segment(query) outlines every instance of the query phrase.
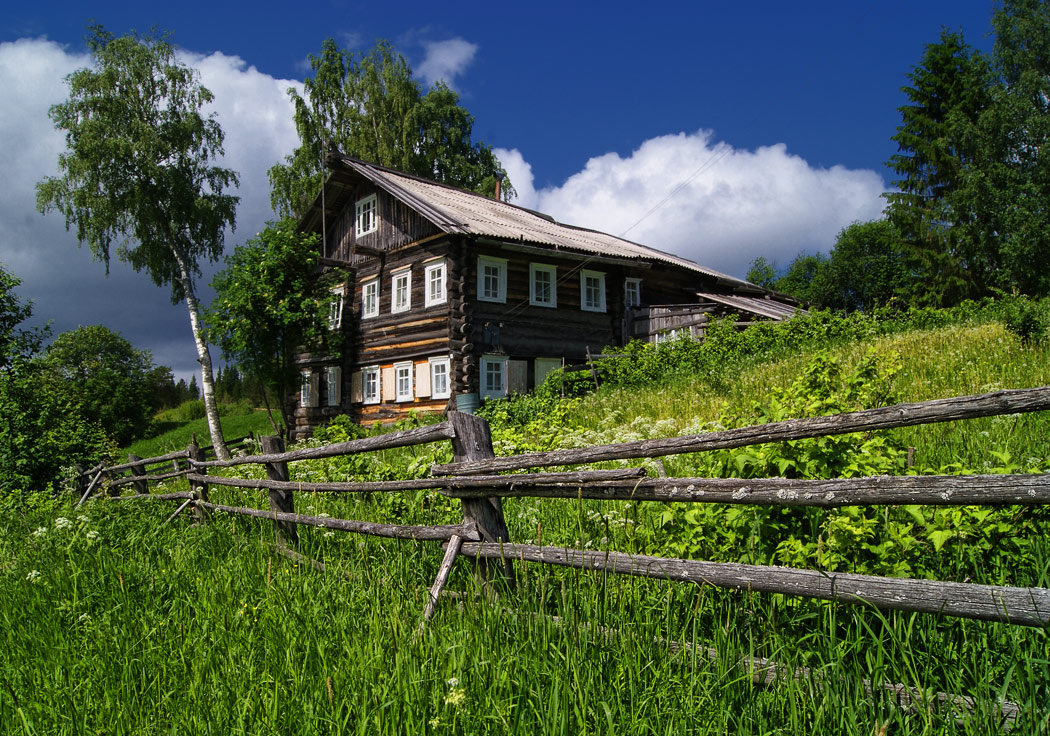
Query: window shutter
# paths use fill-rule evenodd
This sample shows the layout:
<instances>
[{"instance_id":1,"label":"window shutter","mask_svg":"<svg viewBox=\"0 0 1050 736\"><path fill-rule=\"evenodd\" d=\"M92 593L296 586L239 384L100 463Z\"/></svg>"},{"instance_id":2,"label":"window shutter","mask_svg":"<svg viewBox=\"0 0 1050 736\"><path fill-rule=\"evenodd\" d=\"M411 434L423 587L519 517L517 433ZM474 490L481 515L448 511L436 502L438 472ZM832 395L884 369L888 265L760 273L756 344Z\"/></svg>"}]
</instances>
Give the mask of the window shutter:
<instances>
[{"instance_id":1,"label":"window shutter","mask_svg":"<svg viewBox=\"0 0 1050 736\"><path fill-rule=\"evenodd\" d=\"M396 396L396 373L394 368L390 366L381 369L381 387L380 400L393 400Z\"/></svg>"},{"instance_id":2,"label":"window shutter","mask_svg":"<svg viewBox=\"0 0 1050 736\"><path fill-rule=\"evenodd\" d=\"M363 372L359 371L352 374L351 379L351 401L354 403L363 403Z\"/></svg>"},{"instance_id":3,"label":"window shutter","mask_svg":"<svg viewBox=\"0 0 1050 736\"><path fill-rule=\"evenodd\" d=\"M317 407L319 404L319 381L320 377L319 373L311 370L309 378L309 407Z\"/></svg>"},{"instance_id":4,"label":"window shutter","mask_svg":"<svg viewBox=\"0 0 1050 736\"><path fill-rule=\"evenodd\" d=\"M415 393L417 397L424 398L430 397L432 392L431 383L431 370L429 362L415 365Z\"/></svg>"},{"instance_id":5,"label":"window shutter","mask_svg":"<svg viewBox=\"0 0 1050 736\"><path fill-rule=\"evenodd\" d=\"M509 360L507 369L508 375L508 393L523 393L527 391L527 361L521 360Z\"/></svg>"}]
</instances>

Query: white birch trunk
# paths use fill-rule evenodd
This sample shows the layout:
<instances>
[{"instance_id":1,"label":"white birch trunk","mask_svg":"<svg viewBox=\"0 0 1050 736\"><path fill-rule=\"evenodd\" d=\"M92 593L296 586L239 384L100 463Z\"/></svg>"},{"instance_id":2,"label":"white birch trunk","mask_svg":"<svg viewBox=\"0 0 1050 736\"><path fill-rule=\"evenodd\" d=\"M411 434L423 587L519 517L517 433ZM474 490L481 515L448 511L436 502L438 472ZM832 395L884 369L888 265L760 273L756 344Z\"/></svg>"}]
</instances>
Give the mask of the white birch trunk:
<instances>
[{"instance_id":1,"label":"white birch trunk","mask_svg":"<svg viewBox=\"0 0 1050 736\"><path fill-rule=\"evenodd\" d=\"M190 317L191 327L198 354L198 361L201 366L201 390L211 439L216 458L220 460L229 460L230 456L222 434L214 392L213 369L208 345L203 336L199 312L199 304L195 295L192 278L185 262L177 248L172 249L179 267L179 276Z\"/></svg>"}]
</instances>

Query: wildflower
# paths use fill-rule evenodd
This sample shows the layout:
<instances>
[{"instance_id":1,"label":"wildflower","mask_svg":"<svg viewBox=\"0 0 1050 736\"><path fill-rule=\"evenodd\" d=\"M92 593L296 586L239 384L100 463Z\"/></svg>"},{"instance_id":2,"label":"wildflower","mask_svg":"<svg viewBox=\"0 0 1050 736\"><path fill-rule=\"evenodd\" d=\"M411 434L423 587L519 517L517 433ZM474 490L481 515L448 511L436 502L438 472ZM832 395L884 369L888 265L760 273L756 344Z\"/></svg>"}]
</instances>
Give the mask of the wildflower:
<instances>
[{"instance_id":1,"label":"wildflower","mask_svg":"<svg viewBox=\"0 0 1050 736\"><path fill-rule=\"evenodd\" d=\"M86 536L88 540L93 542L99 540L100 536L99 532L95 530L90 530L92 531L87 532Z\"/></svg>"},{"instance_id":2,"label":"wildflower","mask_svg":"<svg viewBox=\"0 0 1050 736\"><path fill-rule=\"evenodd\" d=\"M448 687L453 689L459 686L459 682L458 678L453 677L445 681Z\"/></svg>"},{"instance_id":3,"label":"wildflower","mask_svg":"<svg viewBox=\"0 0 1050 736\"><path fill-rule=\"evenodd\" d=\"M89 614L87 613L83 613L79 616L78 620L83 623L85 623L90 622L91 618Z\"/></svg>"},{"instance_id":4,"label":"wildflower","mask_svg":"<svg viewBox=\"0 0 1050 736\"><path fill-rule=\"evenodd\" d=\"M41 526L36 529L31 535L35 537L40 537L46 534L49 528Z\"/></svg>"},{"instance_id":5,"label":"wildflower","mask_svg":"<svg viewBox=\"0 0 1050 736\"><path fill-rule=\"evenodd\" d=\"M77 520L82 523L85 524L90 523L90 519L84 515L78 515Z\"/></svg>"},{"instance_id":6,"label":"wildflower","mask_svg":"<svg viewBox=\"0 0 1050 736\"><path fill-rule=\"evenodd\" d=\"M37 570L34 569L27 574L26 580L30 582L34 582L41 577L41 573Z\"/></svg>"},{"instance_id":7,"label":"wildflower","mask_svg":"<svg viewBox=\"0 0 1050 736\"><path fill-rule=\"evenodd\" d=\"M458 707L464 703L466 699L465 689L461 688L453 688L446 697L444 703L453 707Z\"/></svg>"},{"instance_id":8,"label":"wildflower","mask_svg":"<svg viewBox=\"0 0 1050 736\"><path fill-rule=\"evenodd\" d=\"M67 518L63 517L59 517L55 519L55 527L58 529L66 529L72 527L72 522Z\"/></svg>"},{"instance_id":9,"label":"wildflower","mask_svg":"<svg viewBox=\"0 0 1050 736\"><path fill-rule=\"evenodd\" d=\"M327 531L322 535L326 538L331 538L335 536L335 532L333 531Z\"/></svg>"}]
</instances>

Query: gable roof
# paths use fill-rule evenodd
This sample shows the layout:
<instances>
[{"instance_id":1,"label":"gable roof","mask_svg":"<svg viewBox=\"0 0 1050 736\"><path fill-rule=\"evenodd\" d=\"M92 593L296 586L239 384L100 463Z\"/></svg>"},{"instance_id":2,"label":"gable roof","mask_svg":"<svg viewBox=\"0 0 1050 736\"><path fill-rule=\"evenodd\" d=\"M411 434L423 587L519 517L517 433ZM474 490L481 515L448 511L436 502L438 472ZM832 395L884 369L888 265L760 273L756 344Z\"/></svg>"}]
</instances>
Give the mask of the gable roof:
<instances>
[{"instance_id":1,"label":"gable roof","mask_svg":"<svg viewBox=\"0 0 1050 736\"><path fill-rule=\"evenodd\" d=\"M702 274L730 287L761 292L761 288L742 280L700 265L690 260L595 230L560 223L548 215L444 184L432 181L335 153L327 158L329 166L358 174L423 216L445 233L476 236L609 257L664 262ZM320 196L311 209L320 209Z\"/></svg>"}]
</instances>

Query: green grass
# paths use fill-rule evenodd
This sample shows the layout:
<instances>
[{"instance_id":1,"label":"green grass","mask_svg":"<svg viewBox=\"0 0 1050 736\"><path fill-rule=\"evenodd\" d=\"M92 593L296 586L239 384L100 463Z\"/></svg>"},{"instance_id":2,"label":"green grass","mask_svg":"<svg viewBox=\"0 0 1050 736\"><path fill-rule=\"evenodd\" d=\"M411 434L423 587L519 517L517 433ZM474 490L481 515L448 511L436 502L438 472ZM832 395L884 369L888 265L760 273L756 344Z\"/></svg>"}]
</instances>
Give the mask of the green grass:
<instances>
[{"instance_id":1,"label":"green grass","mask_svg":"<svg viewBox=\"0 0 1050 736\"><path fill-rule=\"evenodd\" d=\"M0 500L0 732L32 734L156 733L335 734L879 734L985 734L997 731L994 703L1008 699L1022 710L1013 734L1047 733L1050 713L1050 631L921 615L880 613L859 607L519 564L519 589L493 598L478 588L468 559L459 558L437 615L421 636L414 635L442 550L433 543L402 543L302 528L302 552L329 565L323 574L276 554L269 522L221 515L200 526L185 518L160 527L173 506L154 502L93 502L75 512L69 499ZM1050 383L1045 349L1024 348L994 325L886 339L876 347L905 357L897 383L903 400ZM806 361L798 358L750 368L727 395L713 396L687 384L627 392L603 391L576 404L569 439L617 439L631 433L672 434L789 383ZM513 540L640 552L658 533L659 506L509 499L504 509ZM1001 443L1047 457L1046 419L1033 417L954 424L949 432L919 432L906 437L929 462L957 461L980 466ZM347 518L427 524L458 521L458 503L431 492L372 497L296 494L298 510ZM377 453L365 460L337 459L292 464L292 479L417 476L451 456L444 443ZM902 710L878 684L902 683L926 699L941 691L975 697L979 710L961 724L931 706ZM971 571L978 579L1003 577L1012 585L1050 586L1050 544L1037 537L1024 564ZM808 675L762 687L737 662L750 657L770 658L788 669L808 668ZM264 494L212 486L213 501L263 507ZM186 436L135 453L145 456L186 447ZM835 352L845 361L860 360L866 346L843 346ZM693 643L692 651L671 651L667 641ZM237 470L261 476L261 467Z\"/></svg>"},{"instance_id":2,"label":"green grass","mask_svg":"<svg viewBox=\"0 0 1050 736\"><path fill-rule=\"evenodd\" d=\"M130 453L148 458L162 455L173 451L186 449L194 435L201 446L211 445L211 440L206 418L187 421L160 421L155 424L158 432L155 436L137 441L121 451L122 456ZM220 423L225 438L231 439L245 436L249 434L273 434L273 428L264 410L252 410L247 412L220 416Z\"/></svg>"},{"instance_id":3,"label":"green grass","mask_svg":"<svg viewBox=\"0 0 1050 736\"><path fill-rule=\"evenodd\" d=\"M326 537L310 529L304 536L304 550L332 566L326 574L307 569L271 552L267 524L225 516L203 526L157 526L164 512L152 504L98 504L64 530L52 523L37 537L25 523L5 526L0 594L3 645L0 649L0 719L6 733L461 733L468 734L843 733L872 734L889 722L889 733L989 733L993 716L986 712L960 726L934 712L901 712L887 696L867 696L863 681L901 682L929 694L942 690L967 693L991 702L1003 692L1027 711L1015 733L1035 733L1045 722L1048 644L1045 632L937 620L932 617L879 614L657 582L538 568L523 573L520 592L489 600L475 585L462 559L450 583L462 598L444 601L422 637L415 636L426 588L436 571L441 551L433 545ZM811 667L811 677L760 688L736 662L750 656L769 657L788 667ZM715 648L717 657L669 652L667 640ZM987 673L1002 670L1004 651L1013 661L1008 686Z\"/></svg>"}]
</instances>

